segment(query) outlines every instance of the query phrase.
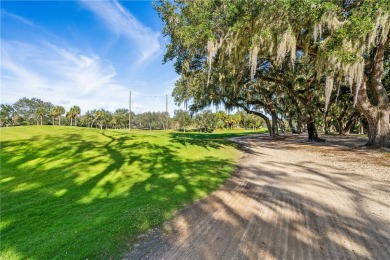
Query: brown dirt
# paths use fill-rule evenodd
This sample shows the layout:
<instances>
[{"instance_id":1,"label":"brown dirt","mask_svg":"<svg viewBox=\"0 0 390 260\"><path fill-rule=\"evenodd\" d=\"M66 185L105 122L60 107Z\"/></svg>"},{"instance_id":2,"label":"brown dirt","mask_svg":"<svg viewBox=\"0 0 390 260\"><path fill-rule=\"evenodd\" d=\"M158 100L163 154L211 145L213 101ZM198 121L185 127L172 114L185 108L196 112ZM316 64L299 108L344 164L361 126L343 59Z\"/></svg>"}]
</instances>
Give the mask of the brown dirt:
<instances>
[{"instance_id":1,"label":"brown dirt","mask_svg":"<svg viewBox=\"0 0 390 260\"><path fill-rule=\"evenodd\" d=\"M272 138L263 136L236 138L236 142L240 143L243 151L237 171L221 188L205 198L181 210L172 221L167 222L162 229L155 229L140 237L140 242L124 257L128 259L390 259L390 157L388 152L371 150L357 147L365 142L365 138L347 137L325 137L329 142L316 144L307 143L304 136L287 135L280 138Z\"/></svg>"}]
</instances>

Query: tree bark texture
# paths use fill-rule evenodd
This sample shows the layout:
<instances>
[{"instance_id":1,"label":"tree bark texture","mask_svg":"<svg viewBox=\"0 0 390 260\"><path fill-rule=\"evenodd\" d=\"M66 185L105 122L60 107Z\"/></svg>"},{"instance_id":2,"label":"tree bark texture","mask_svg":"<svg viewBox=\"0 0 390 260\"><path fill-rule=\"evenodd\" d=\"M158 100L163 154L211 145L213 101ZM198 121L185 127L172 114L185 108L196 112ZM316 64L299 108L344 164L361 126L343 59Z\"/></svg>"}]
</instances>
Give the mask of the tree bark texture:
<instances>
[{"instance_id":1,"label":"tree bark texture","mask_svg":"<svg viewBox=\"0 0 390 260\"><path fill-rule=\"evenodd\" d=\"M276 112L273 110L271 111L272 123L272 136L274 136L278 135L278 120Z\"/></svg>"},{"instance_id":2,"label":"tree bark texture","mask_svg":"<svg viewBox=\"0 0 390 260\"><path fill-rule=\"evenodd\" d=\"M390 102L385 88L381 80L384 69L384 55L386 43L377 47L375 54L371 72L369 74L365 79L357 94L357 105L362 114L364 115L368 122L368 139L367 146L384 147L390 147ZM377 101L377 104L373 104L369 98L367 92L368 87L371 89ZM354 91L356 94L356 86L354 86Z\"/></svg>"},{"instance_id":3,"label":"tree bark texture","mask_svg":"<svg viewBox=\"0 0 390 260\"><path fill-rule=\"evenodd\" d=\"M315 120L314 113L311 111L307 112L306 121L308 136L308 141L320 142L324 142L325 140L318 137L318 134L317 129L315 124Z\"/></svg>"}]
</instances>

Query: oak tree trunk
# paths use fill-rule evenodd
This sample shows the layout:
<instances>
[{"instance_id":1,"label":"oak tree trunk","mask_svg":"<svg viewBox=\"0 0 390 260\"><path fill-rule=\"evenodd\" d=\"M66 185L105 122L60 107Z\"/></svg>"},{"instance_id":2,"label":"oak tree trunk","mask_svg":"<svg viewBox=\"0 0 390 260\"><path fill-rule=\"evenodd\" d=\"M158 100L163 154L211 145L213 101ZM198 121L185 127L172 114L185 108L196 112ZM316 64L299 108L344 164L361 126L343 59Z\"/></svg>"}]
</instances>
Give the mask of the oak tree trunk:
<instances>
[{"instance_id":1,"label":"oak tree trunk","mask_svg":"<svg viewBox=\"0 0 390 260\"><path fill-rule=\"evenodd\" d=\"M315 120L314 113L311 111L307 112L306 121L308 136L308 141L320 142L324 142L325 140L318 137L318 134L317 129L315 124Z\"/></svg>"},{"instance_id":2,"label":"oak tree trunk","mask_svg":"<svg viewBox=\"0 0 390 260\"><path fill-rule=\"evenodd\" d=\"M297 116L297 132L298 134L302 133L303 129L302 123L302 119L301 112L299 112Z\"/></svg>"},{"instance_id":3,"label":"oak tree trunk","mask_svg":"<svg viewBox=\"0 0 390 260\"><path fill-rule=\"evenodd\" d=\"M292 119L293 118L289 117L288 122L290 129L293 134L296 133L297 133L297 132L293 125Z\"/></svg>"},{"instance_id":4,"label":"oak tree trunk","mask_svg":"<svg viewBox=\"0 0 390 260\"><path fill-rule=\"evenodd\" d=\"M363 82L357 94L357 105L359 109L368 121L368 139L367 146L384 147L390 147L390 102L385 88L381 80L384 69L384 53L386 44L382 44L377 47L375 51L373 64L370 72ZM372 91L376 101L375 103L370 100L368 96L367 90L368 86ZM353 85L354 93L356 93L356 85Z\"/></svg>"},{"instance_id":5,"label":"oak tree trunk","mask_svg":"<svg viewBox=\"0 0 390 260\"><path fill-rule=\"evenodd\" d=\"M328 116L328 110L327 110L324 115L324 133L326 134L330 134L330 127L331 123L330 120Z\"/></svg>"},{"instance_id":6,"label":"oak tree trunk","mask_svg":"<svg viewBox=\"0 0 390 260\"><path fill-rule=\"evenodd\" d=\"M314 118L309 115L308 114L306 125L307 123L308 140L311 141L315 141L317 137L318 139L318 134L315 126L314 119Z\"/></svg>"},{"instance_id":7,"label":"oak tree trunk","mask_svg":"<svg viewBox=\"0 0 390 260\"><path fill-rule=\"evenodd\" d=\"M270 135L274 136L278 135L278 120L276 112L273 109L271 112L272 122L272 126L271 131L272 129L272 134Z\"/></svg>"},{"instance_id":8,"label":"oak tree trunk","mask_svg":"<svg viewBox=\"0 0 390 260\"><path fill-rule=\"evenodd\" d=\"M341 132L342 135L345 135L350 133L350 131L352 128L356 123L360 115L359 113L355 113L350 116L349 116L348 120L345 125Z\"/></svg>"}]
</instances>

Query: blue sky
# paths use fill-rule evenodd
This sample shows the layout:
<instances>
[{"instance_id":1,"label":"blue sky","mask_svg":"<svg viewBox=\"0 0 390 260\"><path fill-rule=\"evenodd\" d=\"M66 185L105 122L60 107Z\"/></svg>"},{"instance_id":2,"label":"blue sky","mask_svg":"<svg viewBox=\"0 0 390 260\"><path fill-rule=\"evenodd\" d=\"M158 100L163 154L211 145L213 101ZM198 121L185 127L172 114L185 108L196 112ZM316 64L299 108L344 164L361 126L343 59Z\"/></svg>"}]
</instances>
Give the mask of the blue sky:
<instances>
[{"instance_id":1,"label":"blue sky","mask_svg":"<svg viewBox=\"0 0 390 260\"><path fill-rule=\"evenodd\" d=\"M161 32L163 25L150 1L1 1L1 103L11 104L23 97L35 97L63 106L67 109L74 105L80 106L83 111L102 108L113 111L117 108L128 108L129 91L132 91L132 110L137 113L148 111L165 111L165 97L154 97L168 94L170 114L175 108L170 94L178 77L173 68L172 63L162 64L166 41Z\"/></svg>"}]
</instances>

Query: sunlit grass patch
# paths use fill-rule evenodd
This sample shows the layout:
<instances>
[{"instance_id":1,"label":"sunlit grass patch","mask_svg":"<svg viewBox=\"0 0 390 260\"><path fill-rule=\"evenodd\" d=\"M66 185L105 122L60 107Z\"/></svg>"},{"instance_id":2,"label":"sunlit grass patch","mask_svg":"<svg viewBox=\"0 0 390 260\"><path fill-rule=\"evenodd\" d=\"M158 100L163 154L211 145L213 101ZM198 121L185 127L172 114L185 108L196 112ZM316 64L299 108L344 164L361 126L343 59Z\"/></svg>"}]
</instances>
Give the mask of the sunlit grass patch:
<instances>
[{"instance_id":1,"label":"sunlit grass patch","mask_svg":"<svg viewBox=\"0 0 390 260\"><path fill-rule=\"evenodd\" d=\"M97 130L70 127L34 126L1 129L1 175L0 179L1 195L1 255L3 259L27 258L32 259L107 259L111 257L119 258L138 234L158 225L171 217L173 212L185 205L204 196L221 185L234 169L239 154L232 143L224 138L242 134L238 132L227 132L211 134L187 133L179 133L164 131L149 131Z\"/></svg>"}]
</instances>

